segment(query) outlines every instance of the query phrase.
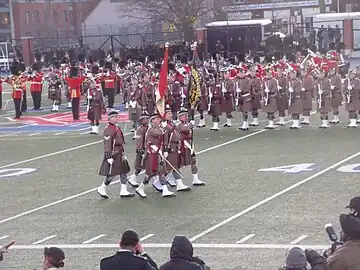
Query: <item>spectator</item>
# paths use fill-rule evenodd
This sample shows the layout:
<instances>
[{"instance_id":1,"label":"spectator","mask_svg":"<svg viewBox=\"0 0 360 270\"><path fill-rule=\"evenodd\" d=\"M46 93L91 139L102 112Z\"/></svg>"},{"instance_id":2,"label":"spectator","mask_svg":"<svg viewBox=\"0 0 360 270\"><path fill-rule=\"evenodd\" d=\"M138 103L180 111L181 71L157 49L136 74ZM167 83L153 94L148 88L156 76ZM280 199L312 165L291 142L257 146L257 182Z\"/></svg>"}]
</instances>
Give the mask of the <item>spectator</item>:
<instances>
[{"instance_id":1,"label":"spectator","mask_svg":"<svg viewBox=\"0 0 360 270\"><path fill-rule=\"evenodd\" d=\"M307 266L308 262L311 266L311 270L326 270L328 269L326 259L320 255L315 251L311 250L307 250L305 251L298 247L292 247L287 251L286 258L286 262L284 267L279 269L280 270L284 269L285 270L304 270L308 269Z\"/></svg>"},{"instance_id":2,"label":"spectator","mask_svg":"<svg viewBox=\"0 0 360 270\"><path fill-rule=\"evenodd\" d=\"M46 248L44 249L44 253L43 270L49 270L63 268L65 264L64 262L65 258L65 256L64 252L60 248L54 247L49 247L51 248Z\"/></svg>"},{"instance_id":3,"label":"spectator","mask_svg":"<svg viewBox=\"0 0 360 270\"><path fill-rule=\"evenodd\" d=\"M146 252L145 252L141 243L137 232L133 230L126 230L123 234L120 243L120 250L113 256L102 259L100 263L100 270L116 270L120 269L133 270L154 270L158 269L156 264Z\"/></svg>"},{"instance_id":4,"label":"spectator","mask_svg":"<svg viewBox=\"0 0 360 270\"><path fill-rule=\"evenodd\" d=\"M176 236L173 240L172 245L170 251L170 260L159 268L159 270L207 270L211 269L198 257L193 257L193 248L192 244L189 239L184 236Z\"/></svg>"},{"instance_id":5,"label":"spectator","mask_svg":"<svg viewBox=\"0 0 360 270\"><path fill-rule=\"evenodd\" d=\"M360 269L360 219L352 215L340 214L340 222L342 230L342 234L341 239L344 244L337 249L336 249L334 253L329 256L327 260L329 265L329 270L355 270Z\"/></svg>"},{"instance_id":6,"label":"spectator","mask_svg":"<svg viewBox=\"0 0 360 270\"><path fill-rule=\"evenodd\" d=\"M334 32L335 44L338 46L341 41L341 39L342 35L338 25L336 25Z\"/></svg>"}]
</instances>

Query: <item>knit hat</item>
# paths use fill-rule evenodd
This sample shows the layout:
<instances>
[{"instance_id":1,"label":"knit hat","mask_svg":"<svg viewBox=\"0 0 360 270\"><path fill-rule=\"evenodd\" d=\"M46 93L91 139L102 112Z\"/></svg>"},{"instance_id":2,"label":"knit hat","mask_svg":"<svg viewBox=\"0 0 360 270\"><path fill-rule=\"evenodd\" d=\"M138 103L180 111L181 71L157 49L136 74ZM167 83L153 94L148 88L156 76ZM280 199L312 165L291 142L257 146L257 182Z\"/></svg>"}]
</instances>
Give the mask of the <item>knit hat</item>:
<instances>
[{"instance_id":1,"label":"knit hat","mask_svg":"<svg viewBox=\"0 0 360 270\"><path fill-rule=\"evenodd\" d=\"M307 261L305 253L301 248L297 247L293 247L289 249L286 254L286 262L285 267L288 268L293 269L291 268L298 269L302 269L306 270L307 266Z\"/></svg>"}]
</instances>

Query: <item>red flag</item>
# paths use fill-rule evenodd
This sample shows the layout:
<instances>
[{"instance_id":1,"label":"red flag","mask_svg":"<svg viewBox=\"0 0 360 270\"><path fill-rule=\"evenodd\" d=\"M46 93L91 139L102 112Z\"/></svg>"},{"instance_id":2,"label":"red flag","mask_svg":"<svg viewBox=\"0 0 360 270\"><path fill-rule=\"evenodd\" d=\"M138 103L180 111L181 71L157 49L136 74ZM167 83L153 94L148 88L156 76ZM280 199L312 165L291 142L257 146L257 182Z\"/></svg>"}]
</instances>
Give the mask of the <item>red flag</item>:
<instances>
[{"instance_id":1,"label":"red flag","mask_svg":"<svg viewBox=\"0 0 360 270\"><path fill-rule=\"evenodd\" d=\"M167 90L168 76L168 44L166 44L165 47L164 59L162 64L160 73L159 84L155 94L156 96L156 107L159 113L163 118L165 114L165 94Z\"/></svg>"}]
</instances>

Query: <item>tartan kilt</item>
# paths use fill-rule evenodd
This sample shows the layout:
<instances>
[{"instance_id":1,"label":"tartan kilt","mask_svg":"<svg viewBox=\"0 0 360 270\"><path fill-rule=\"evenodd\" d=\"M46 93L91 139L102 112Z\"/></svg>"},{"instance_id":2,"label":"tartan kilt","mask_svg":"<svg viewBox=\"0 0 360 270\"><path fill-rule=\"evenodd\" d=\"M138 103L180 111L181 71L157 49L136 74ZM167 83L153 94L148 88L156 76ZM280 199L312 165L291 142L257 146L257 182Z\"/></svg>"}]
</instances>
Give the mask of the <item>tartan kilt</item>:
<instances>
[{"instance_id":1,"label":"tartan kilt","mask_svg":"<svg viewBox=\"0 0 360 270\"><path fill-rule=\"evenodd\" d=\"M130 167L127 159L123 159L123 155L115 155L113 158L114 160L112 165L109 164L104 156L101 166L100 165L99 175L104 176L116 176L129 173L130 171Z\"/></svg>"}]
</instances>

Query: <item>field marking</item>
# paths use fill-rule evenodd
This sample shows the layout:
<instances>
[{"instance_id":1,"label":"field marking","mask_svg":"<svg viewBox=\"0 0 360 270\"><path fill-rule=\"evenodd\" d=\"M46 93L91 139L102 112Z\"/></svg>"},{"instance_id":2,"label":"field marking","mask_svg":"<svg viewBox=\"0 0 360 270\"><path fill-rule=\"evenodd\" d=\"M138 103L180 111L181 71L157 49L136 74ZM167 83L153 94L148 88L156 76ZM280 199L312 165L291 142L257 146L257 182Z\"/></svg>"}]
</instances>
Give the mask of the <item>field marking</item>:
<instances>
[{"instance_id":1,"label":"field marking","mask_svg":"<svg viewBox=\"0 0 360 270\"><path fill-rule=\"evenodd\" d=\"M7 110L6 109L10 101L10 99L8 100L6 100L4 107L3 105L3 110Z\"/></svg>"},{"instance_id":2,"label":"field marking","mask_svg":"<svg viewBox=\"0 0 360 270\"><path fill-rule=\"evenodd\" d=\"M254 234L250 234L244 237L238 241L237 240L236 244L240 244L243 243L252 238L256 235Z\"/></svg>"},{"instance_id":3,"label":"field marking","mask_svg":"<svg viewBox=\"0 0 360 270\"><path fill-rule=\"evenodd\" d=\"M67 133L65 131L63 132L56 133L54 134L55 136L60 135Z\"/></svg>"},{"instance_id":4,"label":"field marking","mask_svg":"<svg viewBox=\"0 0 360 270\"><path fill-rule=\"evenodd\" d=\"M140 239L141 242L146 240L154 236L156 234L149 234L141 238Z\"/></svg>"},{"instance_id":5,"label":"field marking","mask_svg":"<svg viewBox=\"0 0 360 270\"><path fill-rule=\"evenodd\" d=\"M89 244L95 241L96 240L97 240L105 236L106 236L106 234L103 234L99 235L95 237L83 242L83 244Z\"/></svg>"},{"instance_id":6,"label":"field marking","mask_svg":"<svg viewBox=\"0 0 360 270\"><path fill-rule=\"evenodd\" d=\"M81 125L88 124L87 122L83 122L81 123L73 124L68 127L76 127Z\"/></svg>"},{"instance_id":7,"label":"field marking","mask_svg":"<svg viewBox=\"0 0 360 270\"><path fill-rule=\"evenodd\" d=\"M87 130L93 127L89 126L88 127L76 130L76 131L80 131Z\"/></svg>"},{"instance_id":8,"label":"field marking","mask_svg":"<svg viewBox=\"0 0 360 270\"><path fill-rule=\"evenodd\" d=\"M98 187L93 188L80 193L72 195L48 204L29 210L8 218L0 220L0 225L7 222L21 217L41 210L76 198L90 193L96 191ZM1 166L0 169L6 168L25 163L45 158L59 154L68 152L97 144L104 141L98 141L62 150L33 158L18 162L13 163L8 165ZM265 132L269 130L264 129L259 131L251 133L246 135L209 148L197 152L197 154L201 154L230 144L239 141L256 135ZM110 183L110 185L116 184L120 182L120 180L117 180ZM123 135L126 136L134 133L129 132ZM289 120L284 123L288 123L293 120ZM312 115L317 112L311 112ZM144 174L143 170L140 174ZM130 179L131 175L127 177Z\"/></svg>"},{"instance_id":9,"label":"field marking","mask_svg":"<svg viewBox=\"0 0 360 270\"><path fill-rule=\"evenodd\" d=\"M0 138L7 137L9 137L13 135L16 135L22 132L20 130L19 132L15 132L6 134L4 135L0 135Z\"/></svg>"},{"instance_id":10,"label":"field marking","mask_svg":"<svg viewBox=\"0 0 360 270\"><path fill-rule=\"evenodd\" d=\"M268 197L261 201L247 208L242 211L237 213L230 217L200 233L191 238L190 241L194 241L208 234L225 225L238 218L259 207L269 202L298 187L303 185L319 176L320 176L333 169L359 156L360 156L360 151L347 157L332 165L306 178L301 181L294 184L269 197Z\"/></svg>"},{"instance_id":11,"label":"field marking","mask_svg":"<svg viewBox=\"0 0 360 270\"><path fill-rule=\"evenodd\" d=\"M49 236L45 238L40 240L33 243L31 244L34 245L40 244L56 237L56 235L52 235L50 236Z\"/></svg>"},{"instance_id":12,"label":"field marking","mask_svg":"<svg viewBox=\"0 0 360 270\"><path fill-rule=\"evenodd\" d=\"M10 236L5 235L1 237L0 236L0 240L6 239Z\"/></svg>"},{"instance_id":13,"label":"field marking","mask_svg":"<svg viewBox=\"0 0 360 270\"><path fill-rule=\"evenodd\" d=\"M31 126L35 126L38 124L33 124L35 123L31 124L27 124L17 127L15 127L19 129Z\"/></svg>"},{"instance_id":14,"label":"field marking","mask_svg":"<svg viewBox=\"0 0 360 270\"><path fill-rule=\"evenodd\" d=\"M41 132L36 132L38 133L32 133L27 136L33 136L41 134Z\"/></svg>"},{"instance_id":15,"label":"field marking","mask_svg":"<svg viewBox=\"0 0 360 270\"><path fill-rule=\"evenodd\" d=\"M192 243L194 248L219 249L282 249L287 250L295 245L274 244L206 244ZM56 244L56 247L63 249L92 249L111 248L109 249L119 248L119 245L113 243L111 244ZM10 247L10 249L25 250L34 249L39 250L37 249L43 250L48 245L14 245ZM171 248L172 244L170 243L143 243L143 248ZM324 250L330 247L330 245L296 245L298 247L305 249Z\"/></svg>"},{"instance_id":16,"label":"field marking","mask_svg":"<svg viewBox=\"0 0 360 270\"><path fill-rule=\"evenodd\" d=\"M308 235L303 235L294 240L289 244L293 245L296 245L297 244L308 237Z\"/></svg>"}]
</instances>

